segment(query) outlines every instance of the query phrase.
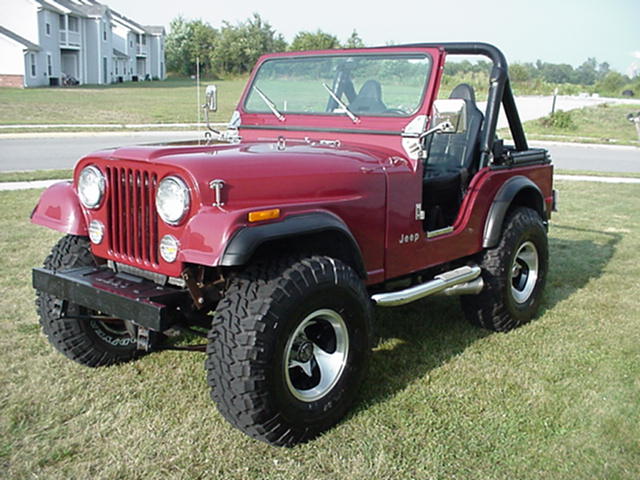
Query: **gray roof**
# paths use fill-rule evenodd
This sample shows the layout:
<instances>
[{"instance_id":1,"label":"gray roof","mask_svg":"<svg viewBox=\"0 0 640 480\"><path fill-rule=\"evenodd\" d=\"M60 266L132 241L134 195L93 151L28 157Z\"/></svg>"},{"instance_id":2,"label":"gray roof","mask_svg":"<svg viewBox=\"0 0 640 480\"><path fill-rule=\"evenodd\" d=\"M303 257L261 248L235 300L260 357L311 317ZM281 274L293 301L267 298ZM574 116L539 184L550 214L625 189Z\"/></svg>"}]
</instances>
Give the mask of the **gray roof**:
<instances>
[{"instance_id":1,"label":"gray roof","mask_svg":"<svg viewBox=\"0 0 640 480\"><path fill-rule=\"evenodd\" d=\"M158 35L165 35L165 30L164 26L150 25L145 25L144 28L148 33Z\"/></svg>"},{"instance_id":2,"label":"gray roof","mask_svg":"<svg viewBox=\"0 0 640 480\"><path fill-rule=\"evenodd\" d=\"M113 54L118 57L123 58L129 58L128 55L115 48L113 48Z\"/></svg>"},{"instance_id":3,"label":"gray roof","mask_svg":"<svg viewBox=\"0 0 640 480\"><path fill-rule=\"evenodd\" d=\"M40 51L41 50L39 46L31 42L17 34L8 29L4 27L0 26L0 34L2 34L25 46L27 50L31 50Z\"/></svg>"},{"instance_id":4,"label":"gray roof","mask_svg":"<svg viewBox=\"0 0 640 480\"><path fill-rule=\"evenodd\" d=\"M107 15L109 14L109 10L107 6L94 2L85 2L66 0L36 0L36 2L45 8L53 10L59 13L65 13L55 6L56 4L70 11L75 15L85 17L93 17Z\"/></svg>"}]
</instances>

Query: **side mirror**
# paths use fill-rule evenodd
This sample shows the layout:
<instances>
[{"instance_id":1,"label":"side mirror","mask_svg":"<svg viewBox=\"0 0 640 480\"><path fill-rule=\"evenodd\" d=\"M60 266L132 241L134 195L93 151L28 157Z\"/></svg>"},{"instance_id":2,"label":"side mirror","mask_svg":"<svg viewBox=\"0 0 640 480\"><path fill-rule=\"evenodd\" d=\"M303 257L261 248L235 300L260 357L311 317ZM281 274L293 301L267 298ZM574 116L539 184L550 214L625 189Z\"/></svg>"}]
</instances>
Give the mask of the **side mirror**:
<instances>
[{"instance_id":1,"label":"side mirror","mask_svg":"<svg viewBox=\"0 0 640 480\"><path fill-rule=\"evenodd\" d=\"M204 107L206 111L211 112L217 112L217 85L207 85L205 93L205 103Z\"/></svg>"},{"instance_id":2,"label":"side mirror","mask_svg":"<svg viewBox=\"0 0 640 480\"><path fill-rule=\"evenodd\" d=\"M466 102L462 99L439 99L434 101L433 108L433 113L431 125L435 127L432 128L440 127L438 133L444 133L449 134L462 133L466 132L467 116Z\"/></svg>"}]
</instances>

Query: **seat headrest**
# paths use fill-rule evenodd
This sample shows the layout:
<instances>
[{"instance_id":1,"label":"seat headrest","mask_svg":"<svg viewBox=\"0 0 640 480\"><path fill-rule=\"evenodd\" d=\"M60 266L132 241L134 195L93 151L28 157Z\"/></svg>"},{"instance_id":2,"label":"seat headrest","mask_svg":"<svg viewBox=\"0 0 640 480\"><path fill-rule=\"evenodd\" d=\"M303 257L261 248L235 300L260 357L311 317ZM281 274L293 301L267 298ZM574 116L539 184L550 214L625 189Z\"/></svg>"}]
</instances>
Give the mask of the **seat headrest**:
<instances>
[{"instance_id":1,"label":"seat headrest","mask_svg":"<svg viewBox=\"0 0 640 480\"><path fill-rule=\"evenodd\" d=\"M475 104L475 93L473 87L465 83L463 83L456 86L452 91L449 97L451 99L463 99Z\"/></svg>"},{"instance_id":2,"label":"seat headrest","mask_svg":"<svg viewBox=\"0 0 640 480\"><path fill-rule=\"evenodd\" d=\"M359 97L369 98L373 98L377 100L381 99L382 96L381 91L381 86L379 82L375 80L370 79L365 82L362 86L358 94Z\"/></svg>"}]
</instances>

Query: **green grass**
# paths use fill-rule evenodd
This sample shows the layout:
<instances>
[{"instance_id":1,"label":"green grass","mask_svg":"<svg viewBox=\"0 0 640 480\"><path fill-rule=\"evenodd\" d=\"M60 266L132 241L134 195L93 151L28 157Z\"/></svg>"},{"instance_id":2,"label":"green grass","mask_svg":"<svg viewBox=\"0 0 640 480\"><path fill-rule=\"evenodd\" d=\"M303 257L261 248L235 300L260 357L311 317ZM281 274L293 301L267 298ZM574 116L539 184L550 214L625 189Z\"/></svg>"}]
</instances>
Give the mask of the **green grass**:
<instances>
[{"instance_id":1,"label":"green grass","mask_svg":"<svg viewBox=\"0 0 640 480\"><path fill-rule=\"evenodd\" d=\"M60 234L28 224L28 217L40 191L0 192L0 252L0 435L0 470L3 478L22 479L33 478L158 479L162 478L279 479L536 479L635 479L640 477L640 345L638 333L640 317L640 265L636 259L640 244L640 186L558 182L563 208L553 219L550 235L551 262L549 279L539 319L509 334L494 334L465 324L455 298L432 299L393 310L377 310L376 326L380 339L372 357L371 368L356 405L342 423L315 441L290 449L277 449L251 440L225 423L209 400L201 354L166 352L153 354L134 363L95 370L80 367L54 351L40 332L34 310L29 270L40 263Z\"/></svg>"},{"instance_id":2,"label":"green grass","mask_svg":"<svg viewBox=\"0 0 640 480\"><path fill-rule=\"evenodd\" d=\"M158 82L148 82L117 84L103 87L93 86L74 88L40 88L34 89L0 88L0 124L7 125L30 124L112 124L116 125L150 123L192 123L197 121L197 110L195 80L175 79ZM216 83L219 88L219 111L214 114L211 120L215 122L224 122L228 121L237 103L247 78L242 77L237 79L207 82L202 82L200 100L204 104L204 91L207 83Z\"/></svg>"},{"instance_id":3,"label":"green grass","mask_svg":"<svg viewBox=\"0 0 640 480\"><path fill-rule=\"evenodd\" d=\"M554 174L561 175L585 175L590 176L611 177L634 178L640 178L640 173L632 172L605 172L589 170L579 170L557 169L554 168Z\"/></svg>"},{"instance_id":4,"label":"green grass","mask_svg":"<svg viewBox=\"0 0 640 480\"><path fill-rule=\"evenodd\" d=\"M15 182L57 179L68 179L72 177L72 169L61 169L59 170L42 170L26 171L4 172L0 172L0 183L5 182Z\"/></svg>"},{"instance_id":5,"label":"green grass","mask_svg":"<svg viewBox=\"0 0 640 480\"><path fill-rule=\"evenodd\" d=\"M572 110L568 112L573 123L573 128L560 128L544 125L544 119L533 120L523 123L528 139L568 141L584 143L609 143L640 146L637 132L634 125L626 119L627 114L637 110L637 105L614 105L602 104L597 106ZM508 129L501 129L501 134L509 138Z\"/></svg>"}]
</instances>

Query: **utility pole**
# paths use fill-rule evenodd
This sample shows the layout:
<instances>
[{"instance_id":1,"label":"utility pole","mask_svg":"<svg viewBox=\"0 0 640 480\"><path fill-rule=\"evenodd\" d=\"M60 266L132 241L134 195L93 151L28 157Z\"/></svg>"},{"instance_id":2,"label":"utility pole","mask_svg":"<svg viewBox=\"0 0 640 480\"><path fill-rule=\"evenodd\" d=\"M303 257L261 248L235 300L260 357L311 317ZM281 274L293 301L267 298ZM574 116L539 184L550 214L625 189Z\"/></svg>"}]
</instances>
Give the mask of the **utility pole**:
<instances>
[{"instance_id":1,"label":"utility pole","mask_svg":"<svg viewBox=\"0 0 640 480\"><path fill-rule=\"evenodd\" d=\"M551 115L554 115L556 106L556 101L558 93L558 88L555 88L553 94L553 99L552 106Z\"/></svg>"},{"instance_id":2,"label":"utility pole","mask_svg":"<svg viewBox=\"0 0 640 480\"><path fill-rule=\"evenodd\" d=\"M638 139L640 142L640 112L635 112L637 113L631 113L627 115L627 120L635 124L636 130L638 135Z\"/></svg>"}]
</instances>

